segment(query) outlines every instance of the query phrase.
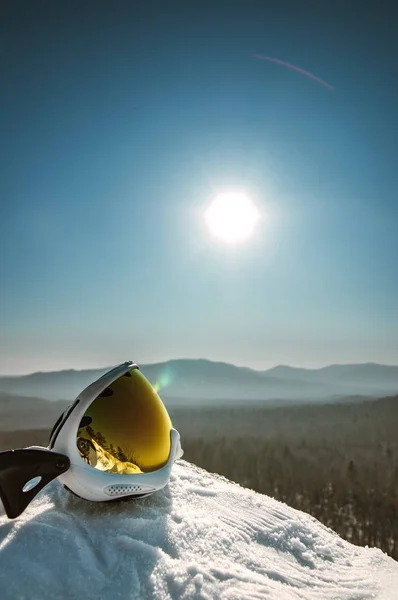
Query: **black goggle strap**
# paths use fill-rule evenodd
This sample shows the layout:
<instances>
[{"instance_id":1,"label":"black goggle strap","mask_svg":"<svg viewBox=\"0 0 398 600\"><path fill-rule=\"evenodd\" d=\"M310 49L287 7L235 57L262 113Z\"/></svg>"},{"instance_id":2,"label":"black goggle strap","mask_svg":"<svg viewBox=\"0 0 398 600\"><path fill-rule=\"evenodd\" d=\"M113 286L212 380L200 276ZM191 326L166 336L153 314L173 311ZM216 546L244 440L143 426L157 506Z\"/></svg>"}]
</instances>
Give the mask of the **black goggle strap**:
<instances>
[{"instance_id":1,"label":"black goggle strap","mask_svg":"<svg viewBox=\"0 0 398 600\"><path fill-rule=\"evenodd\" d=\"M9 518L17 518L22 513L38 493L51 481L69 469L70 463L68 456L51 451L45 448L25 448L0 452L0 497L6 513Z\"/></svg>"}]
</instances>

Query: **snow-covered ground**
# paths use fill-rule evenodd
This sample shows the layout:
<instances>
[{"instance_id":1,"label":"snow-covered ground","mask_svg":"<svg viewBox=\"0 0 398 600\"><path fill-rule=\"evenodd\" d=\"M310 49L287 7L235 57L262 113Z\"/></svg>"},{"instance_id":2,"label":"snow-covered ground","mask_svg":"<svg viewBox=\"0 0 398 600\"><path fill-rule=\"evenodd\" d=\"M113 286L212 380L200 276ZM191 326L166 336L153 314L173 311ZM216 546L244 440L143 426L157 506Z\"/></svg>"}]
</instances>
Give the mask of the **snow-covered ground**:
<instances>
[{"instance_id":1,"label":"snow-covered ground","mask_svg":"<svg viewBox=\"0 0 398 600\"><path fill-rule=\"evenodd\" d=\"M270 498L242 488L220 477L212 475L182 460L174 468L170 486L147 499L113 504L97 504L77 499L55 482L45 489L21 517L13 521L0 517L0 600L71 599L97 600L166 599L215 599L330 600L398 599L398 564L379 550L353 546L309 516Z\"/></svg>"}]
</instances>

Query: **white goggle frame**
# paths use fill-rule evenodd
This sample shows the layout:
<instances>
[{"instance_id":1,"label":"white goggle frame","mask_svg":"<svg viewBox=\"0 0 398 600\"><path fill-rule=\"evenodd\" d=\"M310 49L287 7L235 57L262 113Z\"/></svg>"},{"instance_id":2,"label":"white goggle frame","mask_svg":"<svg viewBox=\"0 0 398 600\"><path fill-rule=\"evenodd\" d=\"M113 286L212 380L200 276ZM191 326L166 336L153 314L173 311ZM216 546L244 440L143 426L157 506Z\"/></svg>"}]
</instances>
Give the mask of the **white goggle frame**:
<instances>
[{"instance_id":1,"label":"white goggle frame","mask_svg":"<svg viewBox=\"0 0 398 600\"><path fill-rule=\"evenodd\" d=\"M169 480L173 463L183 455L178 431L172 428L170 432L171 440L170 454L167 463L159 470L147 473L127 474L114 474L101 471L85 463L78 451L76 443L77 433L81 420L88 408L99 394L116 380L132 369L139 367L132 361L121 364L107 373L84 389L75 401L64 414L63 418L60 423L55 429L50 440L49 449L55 452L67 455L70 460L70 468L64 473L57 477L59 481L75 494L85 499L93 501L108 501L129 496L142 496L154 493L166 486Z\"/></svg>"}]
</instances>

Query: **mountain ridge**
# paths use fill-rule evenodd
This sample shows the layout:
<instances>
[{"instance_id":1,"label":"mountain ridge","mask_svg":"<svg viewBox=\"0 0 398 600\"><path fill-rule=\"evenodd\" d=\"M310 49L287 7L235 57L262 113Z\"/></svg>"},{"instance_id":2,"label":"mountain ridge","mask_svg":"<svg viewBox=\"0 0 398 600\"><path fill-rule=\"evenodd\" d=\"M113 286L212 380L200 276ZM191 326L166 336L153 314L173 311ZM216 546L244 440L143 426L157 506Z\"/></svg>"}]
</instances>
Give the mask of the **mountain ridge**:
<instances>
[{"instance_id":1,"label":"mountain ridge","mask_svg":"<svg viewBox=\"0 0 398 600\"><path fill-rule=\"evenodd\" d=\"M381 363L373 361L341 363L333 363L327 364L321 367L304 367L285 364L281 363L265 369L256 369L252 367L237 364L226 361L215 360L204 358L177 358L161 361L142 363L137 361L133 361L141 367L158 367L175 363L204 363L216 365L225 365L239 370L265 374L281 369L287 369L292 371L315 372L319 372L335 368L370 367L379 367L387 369L398 369L398 365L393 364ZM45 371L41 370L20 374L4 374L0 375L0 380L5 379L12 379L29 377L37 375L45 375L65 373L106 372L118 365L118 363L107 367L84 368L80 369L74 368L51 370Z\"/></svg>"},{"instance_id":2,"label":"mountain ridge","mask_svg":"<svg viewBox=\"0 0 398 600\"><path fill-rule=\"evenodd\" d=\"M230 363L205 359L172 359L167 361L143 364L138 366L162 396L184 400L189 399L210 402L220 399L256 401L283 400L322 400L345 396L360 395L373 397L398 393L398 366L375 363L365 363L335 364L313 369L280 365L264 370L257 370L244 366L237 366ZM22 375L0 376L0 393L24 396L33 396L51 400L72 400L90 383L108 371L110 367L93 369L67 369L59 371L38 372Z\"/></svg>"}]
</instances>

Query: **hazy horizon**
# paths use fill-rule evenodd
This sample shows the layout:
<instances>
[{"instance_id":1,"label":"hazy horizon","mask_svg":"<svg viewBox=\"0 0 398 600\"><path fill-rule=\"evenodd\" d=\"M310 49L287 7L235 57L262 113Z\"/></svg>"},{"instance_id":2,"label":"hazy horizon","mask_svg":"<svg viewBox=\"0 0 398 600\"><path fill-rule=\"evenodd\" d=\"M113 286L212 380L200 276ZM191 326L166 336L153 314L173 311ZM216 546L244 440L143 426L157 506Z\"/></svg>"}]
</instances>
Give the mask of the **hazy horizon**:
<instances>
[{"instance_id":1,"label":"hazy horizon","mask_svg":"<svg viewBox=\"0 0 398 600\"><path fill-rule=\"evenodd\" d=\"M165 360L139 361L129 356L124 360L132 360L140 365L151 366L166 363L173 361L207 361L217 363L226 364L240 368L247 368L260 372L270 370L277 367L283 367L310 370L319 370L327 367L336 366L378 365L385 366L398 367L398 363L390 363L374 361L361 361L335 362L320 364L312 364L306 365L298 364L278 363L267 365L263 368L259 368L244 364L240 364L220 359L211 359L202 356L200 357L180 357L166 358ZM30 375L41 373L47 373L67 371L77 371L102 370L116 366L125 361L114 361L104 365L95 364L91 364L80 366L71 366L65 365L60 368L50 369L45 369L39 368L33 371L21 372L2 372L0 369L0 377L14 377Z\"/></svg>"}]
</instances>

